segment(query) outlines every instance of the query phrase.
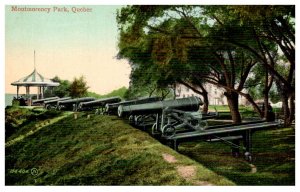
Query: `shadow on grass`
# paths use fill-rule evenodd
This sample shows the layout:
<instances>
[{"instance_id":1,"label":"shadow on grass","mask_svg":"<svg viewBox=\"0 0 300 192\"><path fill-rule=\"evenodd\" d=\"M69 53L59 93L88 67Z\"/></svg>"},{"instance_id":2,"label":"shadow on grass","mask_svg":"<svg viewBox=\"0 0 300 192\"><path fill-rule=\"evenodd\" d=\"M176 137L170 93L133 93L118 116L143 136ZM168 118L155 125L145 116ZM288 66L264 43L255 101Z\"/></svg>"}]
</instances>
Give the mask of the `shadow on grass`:
<instances>
[{"instance_id":1,"label":"shadow on grass","mask_svg":"<svg viewBox=\"0 0 300 192\"><path fill-rule=\"evenodd\" d=\"M251 174L251 166L248 162L244 160L243 156L237 158L231 157L231 148L223 143L210 143L201 141L181 144L179 149L181 153L193 159L202 164L211 170L233 181L238 185L295 185L295 130L292 128L280 128L272 130L267 130L258 132L253 135L253 148L254 162L252 162L256 167L256 172Z\"/></svg>"}]
</instances>

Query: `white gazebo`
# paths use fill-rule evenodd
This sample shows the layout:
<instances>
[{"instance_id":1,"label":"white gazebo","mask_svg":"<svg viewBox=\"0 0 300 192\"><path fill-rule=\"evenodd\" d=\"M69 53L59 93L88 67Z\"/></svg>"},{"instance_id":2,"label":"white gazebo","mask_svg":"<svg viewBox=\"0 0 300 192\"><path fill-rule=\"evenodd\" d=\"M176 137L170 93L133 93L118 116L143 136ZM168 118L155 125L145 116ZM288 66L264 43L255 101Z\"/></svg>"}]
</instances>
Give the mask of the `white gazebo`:
<instances>
[{"instance_id":1,"label":"white gazebo","mask_svg":"<svg viewBox=\"0 0 300 192\"><path fill-rule=\"evenodd\" d=\"M26 89L26 95L29 99L30 95L30 87L36 87L38 88L37 99L43 99L44 97L45 86L46 87L54 87L59 86L59 83L53 81L44 77L39 73L37 71L35 65L35 51L34 54L34 71L30 74L25 77L22 78L10 84L17 87L17 97L19 97L19 88L21 87L25 87Z\"/></svg>"}]
</instances>

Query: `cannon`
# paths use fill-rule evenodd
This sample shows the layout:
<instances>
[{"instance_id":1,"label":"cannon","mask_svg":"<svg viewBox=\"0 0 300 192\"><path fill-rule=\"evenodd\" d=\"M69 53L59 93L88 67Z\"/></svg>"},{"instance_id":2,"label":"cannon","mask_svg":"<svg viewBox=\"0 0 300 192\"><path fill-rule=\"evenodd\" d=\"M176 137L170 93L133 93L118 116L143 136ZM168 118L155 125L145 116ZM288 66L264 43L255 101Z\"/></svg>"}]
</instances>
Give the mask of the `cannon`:
<instances>
[{"instance_id":1,"label":"cannon","mask_svg":"<svg viewBox=\"0 0 300 192\"><path fill-rule=\"evenodd\" d=\"M44 107L47 109L56 109L57 107L58 102L61 101L68 100L72 98L70 97L65 97L56 99L50 100L48 100L44 102Z\"/></svg>"},{"instance_id":2,"label":"cannon","mask_svg":"<svg viewBox=\"0 0 300 192\"><path fill-rule=\"evenodd\" d=\"M96 108L97 108L96 113L103 113L104 111L105 105L111 103L116 103L121 101L121 98L119 97L112 97L108 98L105 98L99 99L92 101L83 102L79 103L78 108L79 111L90 111Z\"/></svg>"},{"instance_id":3,"label":"cannon","mask_svg":"<svg viewBox=\"0 0 300 192\"><path fill-rule=\"evenodd\" d=\"M51 100L57 99L60 97L50 97L48 98L47 98L35 100L32 101L32 105L40 105L44 104L44 102Z\"/></svg>"},{"instance_id":4,"label":"cannon","mask_svg":"<svg viewBox=\"0 0 300 192\"><path fill-rule=\"evenodd\" d=\"M118 113L119 117L129 117L129 121L133 124L137 126L143 126L152 122L152 134L157 135L168 136L176 134L176 132L180 131L189 130L195 130L204 129L207 124L205 120L202 120L202 114L198 112L199 106L203 104L199 97L190 97L188 98L183 98L174 100L170 100L160 101L150 103L131 105L126 106L120 105L118 108Z\"/></svg>"},{"instance_id":5,"label":"cannon","mask_svg":"<svg viewBox=\"0 0 300 192\"><path fill-rule=\"evenodd\" d=\"M179 143L185 142L189 142L195 140L204 140L208 142L221 141L231 146L233 156L239 156L240 149L244 150L245 159L251 162L252 160L252 134L256 131L265 129L270 128L278 127L281 123L276 121L268 122L262 120L260 121L254 121L237 124L232 124L212 126L206 127L206 129L202 130L186 132L179 133L172 135L164 136L164 138L174 150L178 151L178 147ZM240 141L243 141L243 146L240 145Z\"/></svg>"},{"instance_id":6,"label":"cannon","mask_svg":"<svg viewBox=\"0 0 300 192\"><path fill-rule=\"evenodd\" d=\"M166 108L183 110L188 111L195 111L199 110L199 105L203 104L199 97L189 97L188 98L184 98L172 100L159 101L150 103L139 104L131 105L120 105L118 108L118 116L121 117L125 115L131 114L145 114L162 112Z\"/></svg>"},{"instance_id":7,"label":"cannon","mask_svg":"<svg viewBox=\"0 0 300 192\"><path fill-rule=\"evenodd\" d=\"M139 104L154 102L162 100L161 99L161 97L148 97L150 98L145 98L134 100L125 101L117 103L110 103L105 105L105 113L110 114L112 114L117 115L118 111L118 108L120 105L125 106Z\"/></svg>"},{"instance_id":8,"label":"cannon","mask_svg":"<svg viewBox=\"0 0 300 192\"><path fill-rule=\"evenodd\" d=\"M70 110L77 111L78 105L81 101L82 102L92 101L96 99L93 97L84 97L82 98L78 98L66 100L60 101L57 102L58 110Z\"/></svg>"}]
</instances>

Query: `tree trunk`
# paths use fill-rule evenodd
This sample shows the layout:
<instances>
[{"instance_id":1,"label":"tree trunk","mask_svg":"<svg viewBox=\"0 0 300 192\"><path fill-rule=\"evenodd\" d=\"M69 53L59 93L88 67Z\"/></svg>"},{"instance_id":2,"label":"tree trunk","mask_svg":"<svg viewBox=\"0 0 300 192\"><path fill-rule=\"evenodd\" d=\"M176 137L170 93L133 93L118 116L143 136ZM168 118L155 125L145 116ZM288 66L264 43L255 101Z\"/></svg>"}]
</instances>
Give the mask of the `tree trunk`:
<instances>
[{"instance_id":1,"label":"tree trunk","mask_svg":"<svg viewBox=\"0 0 300 192\"><path fill-rule=\"evenodd\" d=\"M266 68L265 76L265 80L264 91L263 90L264 94L264 109L262 109L264 112L264 119L265 117L266 121L270 121L271 119L269 108L269 92L273 83L273 79L271 76L271 80L269 85L269 78L268 69Z\"/></svg>"},{"instance_id":2,"label":"tree trunk","mask_svg":"<svg viewBox=\"0 0 300 192\"><path fill-rule=\"evenodd\" d=\"M277 88L281 96L282 105L282 109L284 117L284 126L287 127L291 124L294 118L295 110L295 106L294 101L295 97L294 90L293 92L283 85L278 81L275 81L277 86ZM289 97L290 99L290 107L289 104Z\"/></svg>"},{"instance_id":3,"label":"tree trunk","mask_svg":"<svg viewBox=\"0 0 300 192\"><path fill-rule=\"evenodd\" d=\"M288 95L284 95L286 94L282 95L282 103L283 107L284 119L284 126L288 126L289 124L289 119L290 113L288 103Z\"/></svg>"},{"instance_id":4,"label":"tree trunk","mask_svg":"<svg viewBox=\"0 0 300 192\"><path fill-rule=\"evenodd\" d=\"M204 113L208 113L208 108L209 102L208 98L208 94L205 90L205 92L203 92L202 91L203 101L204 102L202 112Z\"/></svg>"},{"instance_id":5,"label":"tree trunk","mask_svg":"<svg viewBox=\"0 0 300 192\"><path fill-rule=\"evenodd\" d=\"M290 102L289 109L290 107L289 114L288 125L291 125L293 121L295 118L295 95L293 95L290 97L289 104Z\"/></svg>"},{"instance_id":6,"label":"tree trunk","mask_svg":"<svg viewBox=\"0 0 300 192\"><path fill-rule=\"evenodd\" d=\"M199 84L199 86L202 92L201 93L203 94L201 94L203 97L203 103L204 101L202 112L204 113L208 113L209 100L208 99L208 93L202 84Z\"/></svg>"},{"instance_id":7,"label":"tree trunk","mask_svg":"<svg viewBox=\"0 0 300 192\"><path fill-rule=\"evenodd\" d=\"M176 97L176 83L174 83L173 88L173 98L175 101Z\"/></svg>"},{"instance_id":8,"label":"tree trunk","mask_svg":"<svg viewBox=\"0 0 300 192\"><path fill-rule=\"evenodd\" d=\"M236 124L241 123L241 118L239 110L239 106L238 97L239 96L236 92L228 91L227 91L223 94L226 96L230 110L230 111L232 118L233 123Z\"/></svg>"}]
</instances>

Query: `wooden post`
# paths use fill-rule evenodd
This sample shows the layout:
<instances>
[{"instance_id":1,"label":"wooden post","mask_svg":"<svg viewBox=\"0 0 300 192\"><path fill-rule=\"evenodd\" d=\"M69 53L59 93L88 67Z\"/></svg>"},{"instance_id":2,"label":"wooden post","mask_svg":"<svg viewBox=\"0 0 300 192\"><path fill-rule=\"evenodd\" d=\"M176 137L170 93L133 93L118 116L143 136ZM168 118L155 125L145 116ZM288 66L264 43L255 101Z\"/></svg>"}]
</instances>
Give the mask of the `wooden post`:
<instances>
[{"instance_id":1,"label":"wooden post","mask_svg":"<svg viewBox=\"0 0 300 192\"><path fill-rule=\"evenodd\" d=\"M19 86L17 84L17 99L19 96Z\"/></svg>"},{"instance_id":2,"label":"wooden post","mask_svg":"<svg viewBox=\"0 0 300 192\"><path fill-rule=\"evenodd\" d=\"M39 99L40 89L40 87L37 87L37 99Z\"/></svg>"}]
</instances>

